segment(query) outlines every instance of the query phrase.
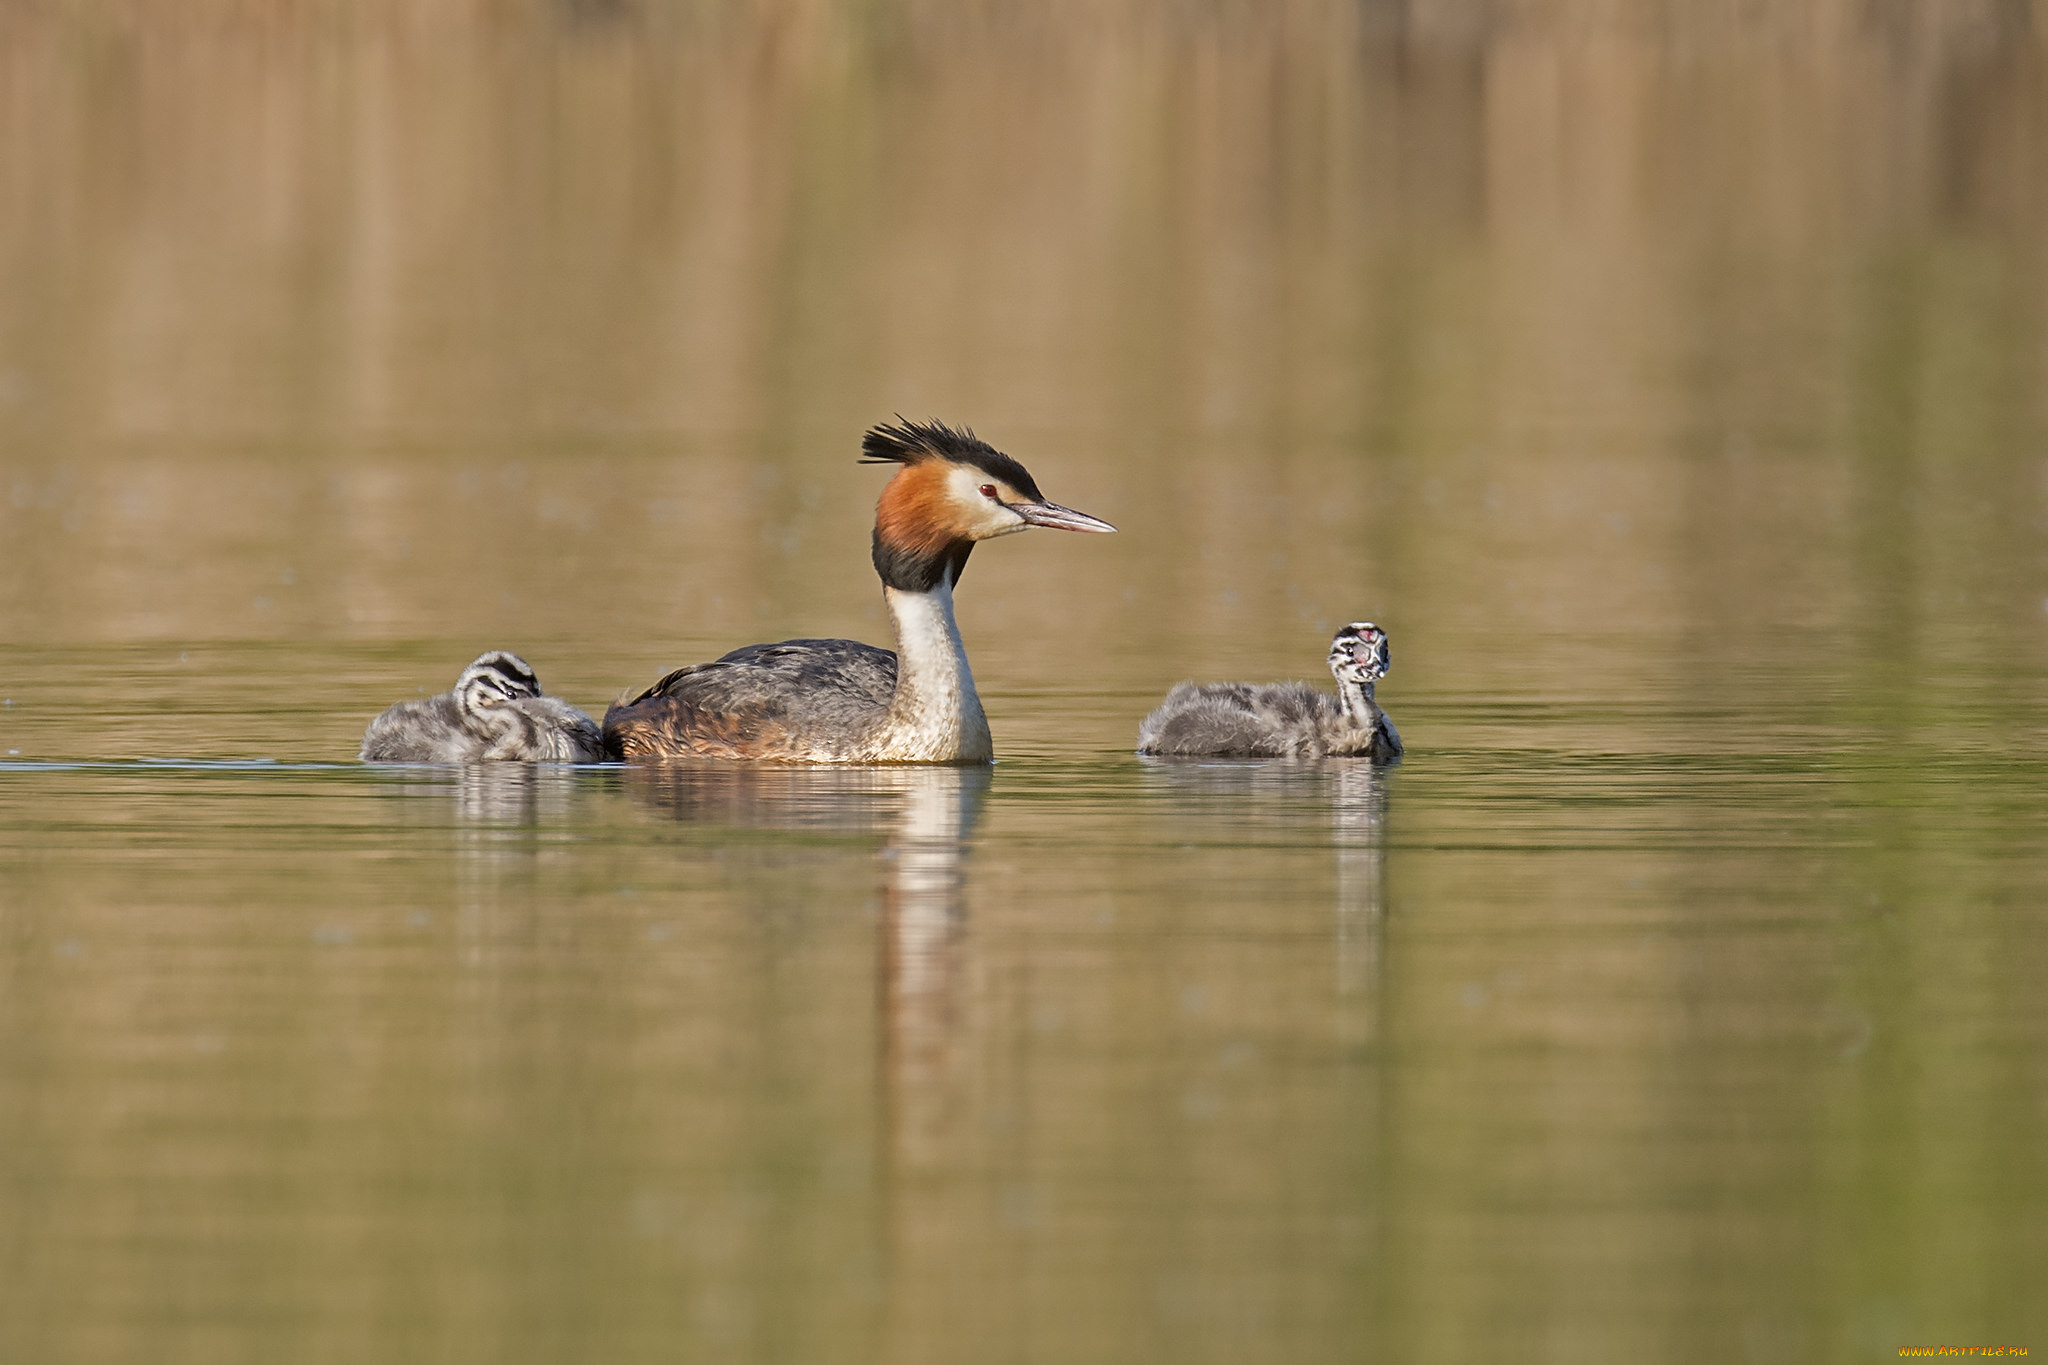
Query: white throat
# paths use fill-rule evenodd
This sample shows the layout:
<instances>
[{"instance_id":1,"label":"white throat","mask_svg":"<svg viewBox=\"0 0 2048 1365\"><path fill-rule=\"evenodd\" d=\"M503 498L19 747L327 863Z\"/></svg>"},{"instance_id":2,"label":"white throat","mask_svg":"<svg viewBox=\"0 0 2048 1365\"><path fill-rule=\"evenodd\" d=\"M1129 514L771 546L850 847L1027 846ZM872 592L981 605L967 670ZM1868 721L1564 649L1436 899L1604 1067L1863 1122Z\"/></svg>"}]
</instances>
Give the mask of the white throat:
<instances>
[{"instance_id":1,"label":"white throat","mask_svg":"<svg viewBox=\"0 0 2048 1365\"><path fill-rule=\"evenodd\" d=\"M884 587L895 636L898 666L896 687L874 758L884 761L989 762L993 757L992 740L955 619L950 578L923 593Z\"/></svg>"},{"instance_id":2,"label":"white throat","mask_svg":"<svg viewBox=\"0 0 2048 1365\"><path fill-rule=\"evenodd\" d=\"M1376 722L1377 707L1374 698L1374 687L1372 683L1339 678L1337 686L1343 712L1352 723L1362 728L1371 729Z\"/></svg>"}]
</instances>

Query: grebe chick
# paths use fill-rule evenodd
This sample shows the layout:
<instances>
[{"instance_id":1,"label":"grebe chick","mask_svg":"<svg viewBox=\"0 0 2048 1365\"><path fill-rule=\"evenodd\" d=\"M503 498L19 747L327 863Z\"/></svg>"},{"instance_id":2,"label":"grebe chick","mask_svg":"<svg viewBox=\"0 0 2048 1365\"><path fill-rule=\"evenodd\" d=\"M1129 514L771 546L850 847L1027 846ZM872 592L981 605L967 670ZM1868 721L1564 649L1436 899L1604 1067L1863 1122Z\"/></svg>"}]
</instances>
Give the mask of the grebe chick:
<instances>
[{"instance_id":1,"label":"grebe chick","mask_svg":"<svg viewBox=\"0 0 2048 1365\"><path fill-rule=\"evenodd\" d=\"M493 650L468 665L450 692L393 705L370 723L359 755L364 761L436 763L483 761L588 762L602 758L601 730L587 715L557 698L544 696L533 670L515 654Z\"/></svg>"},{"instance_id":2,"label":"grebe chick","mask_svg":"<svg viewBox=\"0 0 2048 1365\"><path fill-rule=\"evenodd\" d=\"M954 617L953 592L975 543L1035 527L1091 532L1113 532L1113 525L1046 501L1028 470L965 430L898 420L865 433L862 462L899 466L879 498L871 548L897 646L894 652L844 639L800 639L737 649L712 662L679 668L607 712L603 728L606 753L619 758L682 756L830 763L916 762L985 763L993 760L992 740Z\"/></svg>"},{"instance_id":3,"label":"grebe chick","mask_svg":"<svg viewBox=\"0 0 2048 1365\"><path fill-rule=\"evenodd\" d=\"M1138 753L1158 755L1317 758L1327 756L1363 756L1386 762L1402 754L1402 742L1390 720L1374 700L1374 685L1391 667L1386 634L1372 622L1355 622L1340 628L1332 642L1328 662L1339 689L1335 697L1302 683L1177 685L1140 726Z\"/></svg>"}]
</instances>

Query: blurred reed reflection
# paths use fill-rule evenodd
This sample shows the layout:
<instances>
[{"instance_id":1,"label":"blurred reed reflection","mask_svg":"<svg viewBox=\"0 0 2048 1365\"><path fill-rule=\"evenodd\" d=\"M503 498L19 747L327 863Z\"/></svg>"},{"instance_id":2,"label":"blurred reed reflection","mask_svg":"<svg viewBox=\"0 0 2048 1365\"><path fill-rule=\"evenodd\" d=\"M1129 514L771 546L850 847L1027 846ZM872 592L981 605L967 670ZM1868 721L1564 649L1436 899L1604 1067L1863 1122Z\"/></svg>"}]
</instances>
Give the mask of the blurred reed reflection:
<instances>
[{"instance_id":1,"label":"blurred reed reflection","mask_svg":"<svg viewBox=\"0 0 2048 1365\"><path fill-rule=\"evenodd\" d=\"M1854 688L1906 632L1959 671L2048 664L2033 544L2047 492L2038 458L2048 306L2039 227L2048 211L2048 62L2029 5L1660 7L1647 15L1547 3L1022 6L867 3L354 6L341 24L319 6L7 6L0 14L0 536L0 630L16 639L389 639L573 645L595 696L668 663L678 636L839 630L879 618L859 564L873 482L849 463L857 431L894 411L971 421L1128 532L1118 545L977 564L966 621L1068 646L1051 673L1142 651L1157 673L1285 656L1291 639L1373 607L1407 633L1412 684L1524 685L1535 675L1614 695L1728 649ZM1487 643L1510 631L1530 645L1520 670ZM1024 649L990 663L1032 677Z\"/></svg>"}]
</instances>

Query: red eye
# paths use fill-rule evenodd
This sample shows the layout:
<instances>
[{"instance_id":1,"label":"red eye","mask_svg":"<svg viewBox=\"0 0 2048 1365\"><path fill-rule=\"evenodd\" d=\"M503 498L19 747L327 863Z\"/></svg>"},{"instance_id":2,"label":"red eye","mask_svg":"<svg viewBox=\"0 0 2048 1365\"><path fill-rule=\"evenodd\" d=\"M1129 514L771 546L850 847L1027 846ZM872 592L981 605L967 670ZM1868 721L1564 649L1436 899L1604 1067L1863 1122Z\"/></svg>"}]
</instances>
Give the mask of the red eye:
<instances>
[{"instance_id":1,"label":"red eye","mask_svg":"<svg viewBox=\"0 0 2048 1365\"><path fill-rule=\"evenodd\" d=\"M985 497L994 500L998 500L998 492L995 486L990 484L985 484L980 486L979 492Z\"/></svg>"}]
</instances>

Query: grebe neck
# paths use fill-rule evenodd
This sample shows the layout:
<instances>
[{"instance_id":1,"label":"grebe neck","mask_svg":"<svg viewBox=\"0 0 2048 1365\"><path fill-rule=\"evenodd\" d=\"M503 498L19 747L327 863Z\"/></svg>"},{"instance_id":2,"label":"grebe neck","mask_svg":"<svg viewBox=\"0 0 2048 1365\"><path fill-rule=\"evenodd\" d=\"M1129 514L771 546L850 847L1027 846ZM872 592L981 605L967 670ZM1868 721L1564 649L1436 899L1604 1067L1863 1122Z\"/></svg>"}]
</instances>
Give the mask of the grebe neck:
<instances>
[{"instance_id":1,"label":"grebe neck","mask_svg":"<svg viewBox=\"0 0 2048 1365\"><path fill-rule=\"evenodd\" d=\"M985 763L993 760L992 740L955 619L952 591L954 574L949 568L930 588L919 591L885 585L884 591L897 646L897 682L873 757L882 761L907 761Z\"/></svg>"},{"instance_id":2,"label":"grebe neck","mask_svg":"<svg viewBox=\"0 0 2048 1365\"><path fill-rule=\"evenodd\" d=\"M1374 697L1374 684L1368 680L1364 682L1340 678L1337 682L1339 698L1343 713L1350 722L1363 730L1375 727L1378 711Z\"/></svg>"}]
</instances>

